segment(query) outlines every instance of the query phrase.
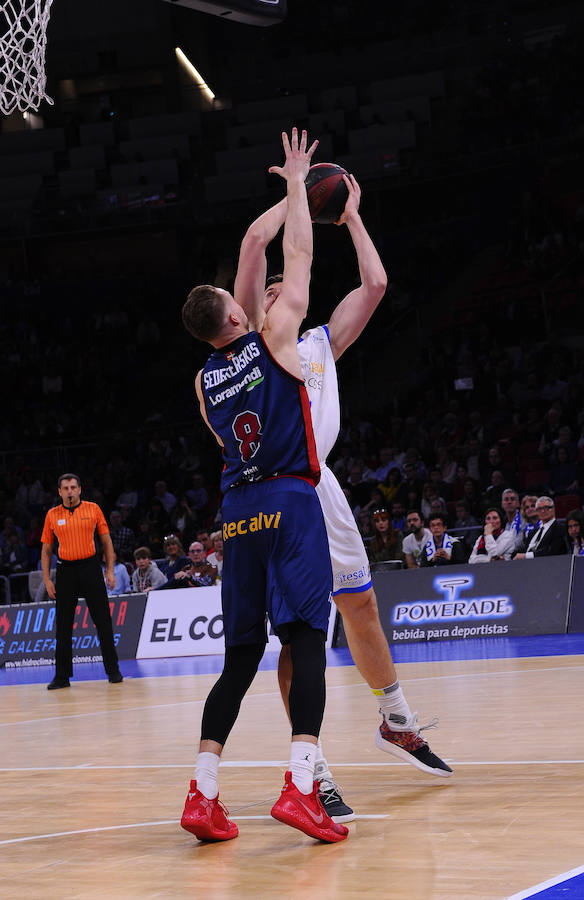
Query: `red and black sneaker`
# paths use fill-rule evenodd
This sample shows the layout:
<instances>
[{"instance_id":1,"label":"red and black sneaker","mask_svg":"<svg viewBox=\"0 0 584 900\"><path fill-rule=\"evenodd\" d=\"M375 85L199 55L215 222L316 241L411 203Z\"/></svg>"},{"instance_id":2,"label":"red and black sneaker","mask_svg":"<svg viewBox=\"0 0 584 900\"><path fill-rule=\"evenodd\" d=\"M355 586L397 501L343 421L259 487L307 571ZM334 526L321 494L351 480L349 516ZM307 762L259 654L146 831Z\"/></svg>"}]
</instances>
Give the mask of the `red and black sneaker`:
<instances>
[{"instance_id":1,"label":"red and black sneaker","mask_svg":"<svg viewBox=\"0 0 584 900\"><path fill-rule=\"evenodd\" d=\"M230 820L228 812L220 801L218 796L211 800L207 799L197 788L196 780L191 780L190 789L185 802L185 806L181 821L181 827L203 841L222 841L229 840L238 836L238 826Z\"/></svg>"},{"instance_id":2,"label":"red and black sneaker","mask_svg":"<svg viewBox=\"0 0 584 900\"><path fill-rule=\"evenodd\" d=\"M314 781L312 793L308 794L301 793L293 782L291 772L287 771L285 775L285 784L282 790L280 797L271 810L271 816L283 823L299 830L313 838L326 842L337 842L347 838L349 831L344 825L334 823L325 810L318 796L318 784Z\"/></svg>"},{"instance_id":3,"label":"red and black sneaker","mask_svg":"<svg viewBox=\"0 0 584 900\"><path fill-rule=\"evenodd\" d=\"M417 713L414 713L411 720L407 724L408 730L395 730L390 727L385 716L375 736L375 743L378 748L394 755L429 774L442 777L449 777L453 775L453 771L447 764L431 751L427 742L420 736L420 731L433 726L435 722L426 726L418 727Z\"/></svg>"}]
</instances>

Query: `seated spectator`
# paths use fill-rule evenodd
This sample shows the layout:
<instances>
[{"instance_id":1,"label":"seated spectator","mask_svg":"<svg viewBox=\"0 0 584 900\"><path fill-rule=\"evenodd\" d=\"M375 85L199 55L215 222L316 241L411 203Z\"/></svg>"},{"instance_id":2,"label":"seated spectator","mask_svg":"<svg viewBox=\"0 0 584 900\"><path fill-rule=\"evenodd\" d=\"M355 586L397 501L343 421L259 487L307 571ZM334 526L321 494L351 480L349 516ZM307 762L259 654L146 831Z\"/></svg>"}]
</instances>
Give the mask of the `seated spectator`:
<instances>
[{"instance_id":1,"label":"seated spectator","mask_svg":"<svg viewBox=\"0 0 584 900\"><path fill-rule=\"evenodd\" d=\"M41 512L45 493L44 488L40 480L36 478L30 468L26 468L22 475L22 480L15 493L15 500L17 505L25 508L32 514L37 514Z\"/></svg>"},{"instance_id":2,"label":"seated spectator","mask_svg":"<svg viewBox=\"0 0 584 900\"><path fill-rule=\"evenodd\" d=\"M456 517L457 515L454 525L455 529L472 528L478 526L478 520L470 513L468 505L465 500L459 500L455 505Z\"/></svg>"},{"instance_id":3,"label":"seated spectator","mask_svg":"<svg viewBox=\"0 0 584 900\"><path fill-rule=\"evenodd\" d=\"M208 586L214 585L218 575L218 568L210 563L205 554L205 548L201 542L195 541L190 545L186 565L179 571L174 574L173 578L159 588L160 590L191 587Z\"/></svg>"},{"instance_id":4,"label":"seated spectator","mask_svg":"<svg viewBox=\"0 0 584 900\"><path fill-rule=\"evenodd\" d=\"M510 532L514 535L515 545L513 549L517 549L524 536L523 529L523 524L521 516L519 496L517 492L511 488L506 488L502 494L502 508L505 515L505 531Z\"/></svg>"},{"instance_id":5,"label":"seated spectator","mask_svg":"<svg viewBox=\"0 0 584 900\"><path fill-rule=\"evenodd\" d=\"M451 486L455 480L457 472L457 462L451 457L449 449L445 446L440 446L437 451L437 457L436 466L441 473L441 477L443 482Z\"/></svg>"},{"instance_id":6,"label":"seated spectator","mask_svg":"<svg viewBox=\"0 0 584 900\"><path fill-rule=\"evenodd\" d=\"M138 494L133 481L131 478L125 478L123 485L123 490L118 497L115 502L116 507L127 506L135 509L138 504Z\"/></svg>"},{"instance_id":7,"label":"seated spectator","mask_svg":"<svg viewBox=\"0 0 584 900\"><path fill-rule=\"evenodd\" d=\"M429 471L428 481L433 485L436 491L437 495L442 497L446 500L450 499L452 495L452 485L444 480L440 468L436 467L432 467Z\"/></svg>"},{"instance_id":8,"label":"seated spectator","mask_svg":"<svg viewBox=\"0 0 584 900\"><path fill-rule=\"evenodd\" d=\"M468 454L466 458L466 465L468 477L470 477L474 482L478 483L480 479L481 449L481 442L475 437L470 437L468 444ZM457 499L455 489L453 486L453 495L454 499Z\"/></svg>"},{"instance_id":9,"label":"seated spectator","mask_svg":"<svg viewBox=\"0 0 584 900\"><path fill-rule=\"evenodd\" d=\"M209 533L207 529L201 529L197 531L195 539L197 543L198 542L202 543L207 557L213 552L213 548L211 544L210 537Z\"/></svg>"},{"instance_id":10,"label":"seated spectator","mask_svg":"<svg viewBox=\"0 0 584 900\"><path fill-rule=\"evenodd\" d=\"M418 568L421 564L421 557L429 540L432 536L430 531L424 525L424 521L418 510L409 510L406 517L406 526L409 532L403 540L402 549L405 556L406 568L411 569Z\"/></svg>"},{"instance_id":11,"label":"seated spectator","mask_svg":"<svg viewBox=\"0 0 584 900\"><path fill-rule=\"evenodd\" d=\"M147 512L147 517L151 532L156 534L162 541L162 535L170 533L170 519L164 507L158 498L154 497L150 503Z\"/></svg>"},{"instance_id":12,"label":"seated spectator","mask_svg":"<svg viewBox=\"0 0 584 900\"><path fill-rule=\"evenodd\" d=\"M189 542L191 536L195 535L197 524L197 519L195 511L190 504L187 495L183 494L174 508L170 517L173 531L179 535L185 543Z\"/></svg>"},{"instance_id":13,"label":"seated spectator","mask_svg":"<svg viewBox=\"0 0 584 900\"><path fill-rule=\"evenodd\" d=\"M413 462L405 462L403 467L404 471L404 478L402 482L400 500L405 494L407 507L419 506L421 501L423 487L423 483L417 475L416 466ZM413 504L410 498L415 494L416 500Z\"/></svg>"},{"instance_id":14,"label":"seated spectator","mask_svg":"<svg viewBox=\"0 0 584 900\"><path fill-rule=\"evenodd\" d=\"M40 539L42 531L42 526L39 517L32 517L30 521L28 530L25 536L25 543L27 555L27 569L35 569L40 559L41 547L41 543Z\"/></svg>"},{"instance_id":15,"label":"seated spectator","mask_svg":"<svg viewBox=\"0 0 584 900\"><path fill-rule=\"evenodd\" d=\"M359 531L365 543L367 543L371 538L373 534L371 519L371 514L369 510L361 509L358 513L356 519ZM379 506L383 504L376 504Z\"/></svg>"},{"instance_id":16,"label":"seated spectator","mask_svg":"<svg viewBox=\"0 0 584 900\"><path fill-rule=\"evenodd\" d=\"M354 515L357 515L362 512L367 514L369 518L374 510L385 506L385 498L379 487L374 487L370 486L368 502L364 505L353 510ZM349 490L349 503L351 498Z\"/></svg>"},{"instance_id":17,"label":"seated spectator","mask_svg":"<svg viewBox=\"0 0 584 900\"><path fill-rule=\"evenodd\" d=\"M442 497L436 497L431 500L430 505L430 516L434 513L438 513L442 514L446 516L447 512L446 505Z\"/></svg>"},{"instance_id":18,"label":"seated spectator","mask_svg":"<svg viewBox=\"0 0 584 900\"><path fill-rule=\"evenodd\" d=\"M392 525L394 531L404 532L406 525L405 507L401 501L398 501L393 503L391 507Z\"/></svg>"},{"instance_id":19,"label":"seated spectator","mask_svg":"<svg viewBox=\"0 0 584 900\"><path fill-rule=\"evenodd\" d=\"M24 539L23 529L15 523L13 516L6 516L3 523L3 528L0 534L0 549L1 549L8 545L13 534L17 534L20 539Z\"/></svg>"},{"instance_id":20,"label":"seated spectator","mask_svg":"<svg viewBox=\"0 0 584 900\"><path fill-rule=\"evenodd\" d=\"M584 557L584 513L580 510L572 510L566 517L566 527L568 546L574 556Z\"/></svg>"},{"instance_id":21,"label":"seated spectator","mask_svg":"<svg viewBox=\"0 0 584 900\"><path fill-rule=\"evenodd\" d=\"M5 575L17 574L25 571L27 563L27 554L25 545L21 535L14 531L7 538L0 549L0 574Z\"/></svg>"},{"instance_id":22,"label":"seated spectator","mask_svg":"<svg viewBox=\"0 0 584 900\"><path fill-rule=\"evenodd\" d=\"M351 502L351 508L360 507L367 502L370 486L364 477L364 468L363 464L360 460L356 460L352 465L349 476L346 482L346 486L350 487L352 501Z\"/></svg>"},{"instance_id":23,"label":"seated spectator","mask_svg":"<svg viewBox=\"0 0 584 900\"><path fill-rule=\"evenodd\" d=\"M558 431L558 437L552 443L552 447L549 460L551 466L560 461L558 453L560 449L564 449L566 453L565 461L574 462L577 457L577 447L576 443L572 438L572 428L568 425L562 425Z\"/></svg>"},{"instance_id":24,"label":"seated spectator","mask_svg":"<svg viewBox=\"0 0 584 900\"><path fill-rule=\"evenodd\" d=\"M118 596L123 594L127 594L131 592L131 586L128 571L123 563L118 562L117 555L114 549L114 567L115 585L113 589L107 588L108 596ZM105 556L102 556L102 570L104 574L105 581Z\"/></svg>"},{"instance_id":25,"label":"seated spectator","mask_svg":"<svg viewBox=\"0 0 584 900\"><path fill-rule=\"evenodd\" d=\"M457 467L455 480L452 485L452 489L451 496L453 501L461 500L464 495L464 482L469 476L468 468L464 463L459 463Z\"/></svg>"},{"instance_id":26,"label":"seated spectator","mask_svg":"<svg viewBox=\"0 0 584 900\"><path fill-rule=\"evenodd\" d=\"M395 458L395 452L394 448L385 446L380 449L378 457L379 466L372 472L372 480L376 481L377 483L385 481L389 472L393 468L399 468L399 465Z\"/></svg>"},{"instance_id":27,"label":"seated spectator","mask_svg":"<svg viewBox=\"0 0 584 900\"><path fill-rule=\"evenodd\" d=\"M205 509L209 501L209 495L205 485L204 477L199 473L192 474L192 487L186 493L186 497L190 506L197 512L200 513Z\"/></svg>"},{"instance_id":28,"label":"seated spectator","mask_svg":"<svg viewBox=\"0 0 584 900\"><path fill-rule=\"evenodd\" d=\"M512 530L506 530L503 524L505 515L498 509L493 507L486 511L485 516L483 534L478 538L473 547L468 562L473 564L510 559L515 546L516 536Z\"/></svg>"},{"instance_id":29,"label":"seated spectator","mask_svg":"<svg viewBox=\"0 0 584 900\"><path fill-rule=\"evenodd\" d=\"M529 534L540 527L539 515L535 510L537 500L537 496L526 494L522 499L520 505L520 511L522 522L522 527L523 535Z\"/></svg>"},{"instance_id":30,"label":"seated spectator","mask_svg":"<svg viewBox=\"0 0 584 900\"><path fill-rule=\"evenodd\" d=\"M498 445L493 445L488 452L488 461L481 470L481 479L482 487L486 490L493 486L492 475L496 471L502 475L502 484L508 484L512 482L511 473L505 469L500 451Z\"/></svg>"},{"instance_id":31,"label":"seated spectator","mask_svg":"<svg viewBox=\"0 0 584 900\"><path fill-rule=\"evenodd\" d=\"M405 474L407 469L413 472L418 480L422 483L427 479L427 470L418 450L416 447L411 447L405 451L403 470Z\"/></svg>"},{"instance_id":32,"label":"seated spectator","mask_svg":"<svg viewBox=\"0 0 584 900\"><path fill-rule=\"evenodd\" d=\"M555 458L550 463L549 491L553 496L557 495L579 493L578 467L574 461L570 461L569 454L567 447L563 445L559 445L555 452Z\"/></svg>"},{"instance_id":33,"label":"seated spectator","mask_svg":"<svg viewBox=\"0 0 584 900\"><path fill-rule=\"evenodd\" d=\"M170 492L168 491L166 481L160 480L155 483L155 497L162 505L167 515L168 516L176 504L177 500L175 496Z\"/></svg>"},{"instance_id":34,"label":"seated spectator","mask_svg":"<svg viewBox=\"0 0 584 900\"><path fill-rule=\"evenodd\" d=\"M470 514L478 520L482 519L482 513L483 505L477 484L473 479L469 477L464 481L463 488L463 499L467 505Z\"/></svg>"},{"instance_id":35,"label":"seated spectator","mask_svg":"<svg viewBox=\"0 0 584 900\"><path fill-rule=\"evenodd\" d=\"M222 573L223 561L223 543L221 531L217 531L210 534L210 540L213 548L213 552L207 556L207 561L218 570L218 576L220 577Z\"/></svg>"},{"instance_id":36,"label":"seated spectator","mask_svg":"<svg viewBox=\"0 0 584 900\"><path fill-rule=\"evenodd\" d=\"M530 559L548 556L561 555L568 552L568 547L566 541L565 530L555 517L555 507L553 499L548 496L539 496L534 510L538 513L541 523L540 527L529 536L525 538L514 555L512 559Z\"/></svg>"},{"instance_id":37,"label":"seated spectator","mask_svg":"<svg viewBox=\"0 0 584 900\"><path fill-rule=\"evenodd\" d=\"M118 559L124 561L130 559L131 554L136 544L136 539L133 531L122 524L122 519L120 511L114 509L109 516L109 525L110 535L115 552Z\"/></svg>"},{"instance_id":38,"label":"seated spectator","mask_svg":"<svg viewBox=\"0 0 584 900\"><path fill-rule=\"evenodd\" d=\"M133 591L142 593L151 591L166 584L167 580L151 557L151 550L146 546L137 548L134 552L134 557L136 568L132 576L132 587Z\"/></svg>"},{"instance_id":39,"label":"seated spectator","mask_svg":"<svg viewBox=\"0 0 584 900\"><path fill-rule=\"evenodd\" d=\"M384 507L374 511L372 515L373 531L373 537L367 549L368 555L371 562L379 562L391 560L404 560L402 549L402 536L400 532L395 532L392 526L389 513Z\"/></svg>"},{"instance_id":40,"label":"seated spectator","mask_svg":"<svg viewBox=\"0 0 584 900\"><path fill-rule=\"evenodd\" d=\"M432 512L432 503L437 500L439 505L438 509L434 511L445 511L445 503L444 498L438 495L434 486L431 482L426 482L424 485L422 494L421 507L422 516L427 520Z\"/></svg>"},{"instance_id":41,"label":"seated spectator","mask_svg":"<svg viewBox=\"0 0 584 900\"><path fill-rule=\"evenodd\" d=\"M377 485L378 489L383 495L384 504L389 508L393 502L403 499L403 491L401 471L394 467L390 469L384 482Z\"/></svg>"},{"instance_id":42,"label":"seated spectator","mask_svg":"<svg viewBox=\"0 0 584 900\"><path fill-rule=\"evenodd\" d=\"M175 534L165 536L163 548L165 556L165 560L159 565L160 571L166 576L168 581L172 581L177 573L182 571L185 566L189 564L189 559L185 554L179 538Z\"/></svg>"},{"instance_id":43,"label":"seated spectator","mask_svg":"<svg viewBox=\"0 0 584 900\"><path fill-rule=\"evenodd\" d=\"M152 525L147 517L139 519L136 539L136 543L142 546L149 546L153 555L157 558L163 557L163 535L156 525Z\"/></svg>"},{"instance_id":44,"label":"seated spectator","mask_svg":"<svg viewBox=\"0 0 584 900\"><path fill-rule=\"evenodd\" d=\"M487 487L485 495L487 504L500 504L502 499L502 494L506 487L506 482L502 470L494 470L491 474L491 482Z\"/></svg>"},{"instance_id":45,"label":"seated spectator","mask_svg":"<svg viewBox=\"0 0 584 900\"><path fill-rule=\"evenodd\" d=\"M433 513L429 519L428 526L431 533L421 557L421 567L429 567L460 564L466 562L466 553L463 542L457 538L450 536L446 531L446 517L440 513Z\"/></svg>"}]
</instances>

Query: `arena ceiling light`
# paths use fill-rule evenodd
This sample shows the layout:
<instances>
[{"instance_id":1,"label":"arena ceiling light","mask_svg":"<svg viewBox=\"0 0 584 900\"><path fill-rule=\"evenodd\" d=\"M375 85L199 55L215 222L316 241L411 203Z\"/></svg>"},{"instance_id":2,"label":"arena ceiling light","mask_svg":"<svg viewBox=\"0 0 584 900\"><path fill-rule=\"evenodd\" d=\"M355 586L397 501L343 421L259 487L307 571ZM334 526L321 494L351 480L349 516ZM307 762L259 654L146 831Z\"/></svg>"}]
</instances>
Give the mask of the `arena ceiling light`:
<instances>
[{"instance_id":1,"label":"arena ceiling light","mask_svg":"<svg viewBox=\"0 0 584 900\"><path fill-rule=\"evenodd\" d=\"M181 62L209 100L214 101L215 99L215 95L209 87L198 71L193 65L180 47L175 47L175 53L180 62Z\"/></svg>"},{"instance_id":2,"label":"arena ceiling light","mask_svg":"<svg viewBox=\"0 0 584 900\"><path fill-rule=\"evenodd\" d=\"M200 12L207 13L232 21L257 26L267 26L279 23L285 19L287 11L287 0L165 0L176 5L187 7Z\"/></svg>"}]
</instances>

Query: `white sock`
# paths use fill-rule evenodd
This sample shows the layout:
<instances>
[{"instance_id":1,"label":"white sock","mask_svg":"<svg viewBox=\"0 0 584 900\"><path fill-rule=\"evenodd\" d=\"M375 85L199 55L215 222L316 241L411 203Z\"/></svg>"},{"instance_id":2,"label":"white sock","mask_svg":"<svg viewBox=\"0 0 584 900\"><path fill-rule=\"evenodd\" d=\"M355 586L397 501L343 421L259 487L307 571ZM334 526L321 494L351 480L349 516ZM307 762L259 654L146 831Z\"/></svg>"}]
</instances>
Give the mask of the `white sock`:
<instances>
[{"instance_id":1,"label":"white sock","mask_svg":"<svg viewBox=\"0 0 584 900\"><path fill-rule=\"evenodd\" d=\"M290 766L289 766L292 776L292 781L301 793L306 794L311 794L313 787L316 752L317 748L314 744L302 741L293 741L291 745Z\"/></svg>"},{"instance_id":2,"label":"white sock","mask_svg":"<svg viewBox=\"0 0 584 900\"><path fill-rule=\"evenodd\" d=\"M319 739L316 746L316 757L314 775L315 780L319 780L323 779L334 780L329 768L328 763L323 753L320 738Z\"/></svg>"},{"instance_id":3,"label":"white sock","mask_svg":"<svg viewBox=\"0 0 584 900\"><path fill-rule=\"evenodd\" d=\"M398 731L403 731L408 730L408 724L412 718L412 714L398 681L380 690L374 690L373 692L379 704L380 712L385 716L388 726L392 729Z\"/></svg>"},{"instance_id":4,"label":"white sock","mask_svg":"<svg viewBox=\"0 0 584 900\"><path fill-rule=\"evenodd\" d=\"M208 799L214 799L218 794L218 773L219 757L217 754L209 752L199 752L197 759L195 770L195 778L198 790Z\"/></svg>"}]
</instances>

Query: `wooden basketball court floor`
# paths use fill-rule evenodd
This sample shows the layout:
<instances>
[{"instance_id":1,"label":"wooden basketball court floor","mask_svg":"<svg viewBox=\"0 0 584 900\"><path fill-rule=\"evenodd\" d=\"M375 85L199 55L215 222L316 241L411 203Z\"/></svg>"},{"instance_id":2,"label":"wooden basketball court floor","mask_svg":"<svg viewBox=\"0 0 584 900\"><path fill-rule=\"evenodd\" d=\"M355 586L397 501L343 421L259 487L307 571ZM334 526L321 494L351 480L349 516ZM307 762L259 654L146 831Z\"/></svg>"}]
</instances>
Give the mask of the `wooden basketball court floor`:
<instances>
[{"instance_id":1,"label":"wooden basketball court floor","mask_svg":"<svg viewBox=\"0 0 584 900\"><path fill-rule=\"evenodd\" d=\"M11 670L0 675L0 897L5 898L280 898L353 898L364 894L392 900L500 900L511 897L556 897L541 883L561 881L562 897L584 898L584 715L584 635L474 643L476 650L455 643L397 648L398 672L411 707L419 711L421 723L438 715L440 726L425 733L431 745L456 771L450 780L428 776L376 749L373 740L378 721L375 701L344 650L329 651L327 707L322 735L325 752L335 776L358 815L346 842L325 846L271 819L268 813L282 785L287 762L289 735L277 688L274 654L269 654L248 695L225 752L220 772L220 794L240 828L240 838L223 844L201 844L178 825L192 770L203 702L222 662L218 657L122 663L125 683L110 686L98 664L78 665L71 689L47 693L45 683L53 676L50 669Z\"/></svg>"}]
</instances>

